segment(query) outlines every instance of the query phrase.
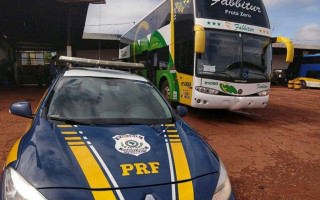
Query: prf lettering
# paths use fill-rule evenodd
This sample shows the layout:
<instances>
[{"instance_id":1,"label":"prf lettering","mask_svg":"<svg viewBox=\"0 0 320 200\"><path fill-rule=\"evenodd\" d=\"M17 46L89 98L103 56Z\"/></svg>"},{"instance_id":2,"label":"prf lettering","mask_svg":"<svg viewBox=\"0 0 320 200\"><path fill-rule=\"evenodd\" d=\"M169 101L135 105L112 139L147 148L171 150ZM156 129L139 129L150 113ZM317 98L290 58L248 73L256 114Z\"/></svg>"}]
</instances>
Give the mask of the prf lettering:
<instances>
[{"instance_id":1,"label":"prf lettering","mask_svg":"<svg viewBox=\"0 0 320 200\"><path fill-rule=\"evenodd\" d=\"M159 168L160 164L159 162L148 162L148 164L143 163L125 164L121 164L120 166L122 169L122 176L129 176L133 171L137 174L135 175L152 174L156 174L159 172Z\"/></svg>"}]
</instances>

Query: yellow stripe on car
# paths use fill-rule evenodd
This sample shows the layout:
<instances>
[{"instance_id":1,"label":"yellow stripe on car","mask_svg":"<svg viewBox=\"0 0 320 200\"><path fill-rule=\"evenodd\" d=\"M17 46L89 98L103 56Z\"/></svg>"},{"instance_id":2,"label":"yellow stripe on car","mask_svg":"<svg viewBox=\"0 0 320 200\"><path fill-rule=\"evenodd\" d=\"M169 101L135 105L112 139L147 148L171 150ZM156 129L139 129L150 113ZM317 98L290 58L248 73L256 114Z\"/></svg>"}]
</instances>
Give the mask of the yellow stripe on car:
<instances>
[{"instance_id":1,"label":"yellow stripe on car","mask_svg":"<svg viewBox=\"0 0 320 200\"><path fill-rule=\"evenodd\" d=\"M84 145L82 146L70 146L70 147L78 162L90 186L90 188L95 189L106 189L111 188L110 184L104 174L99 165L88 148L88 147ZM93 197L94 195L95 200L116 199L115 195L114 195L113 191L109 190L110 191L92 191Z\"/></svg>"},{"instance_id":2,"label":"yellow stripe on car","mask_svg":"<svg viewBox=\"0 0 320 200\"><path fill-rule=\"evenodd\" d=\"M68 145L84 145L85 143L81 141L82 142L68 142Z\"/></svg>"},{"instance_id":3,"label":"yellow stripe on car","mask_svg":"<svg viewBox=\"0 0 320 200\"><path fill-rule=\"evenodd\" d=\"M191 180L191 175L186 155L182 144L180 139L169 139L170 144L174 163L175 166L176 180L179 181ZM178 195L179 199L188 200L193 200L194 198L194 194L193 185L192 181L186 181L188 182L178 183ZM179 135L177 134L174 135L168 134L168 137L171 138L176 137L174 138L179 138ZM178 132L176 129L174 130L168 130L165 132L170 133L174 133Z\"/></svg>"},{"instance_id":4,"label":"yellow stripe on car","mask_svg":"<svg viewBox=\"0 0 320 200\"><path fill-rule=\"evenodd\" d=\"M72 128L72 125L57 125L57 127L62 128Z\"/></svg>"},{"instance_id":5,"label":"yellow stripe on car","mask_svg":"<svg viewBox=\"0 0 320 200\"><path fill-rule=\"evenodd\" d=\"M89 185L92 190L92 194L95 200L103 200L108 199L112 200L116 199L116 197L112 190L99 191L95 191L95 189L111 189L111 185L104 174L97 161L91 152L88 147L82 139L81 137L75 136L68 136L64 137L80 166L87 180ZM77 135L77 131L61 131L61 135ZM69 128L64 126L63 128Z\"/></svg>"},{"instance_id":6,"label":"yellow stripe on car","mask_svg":"<svg viewBox=\"0 0 320 200\"><path fill-rule=\"evenodd\" d=\"M181 181L191 179L191 176L187 159L185 153L182 143L170 143L172 151L173 158L175 166L176 175L177 181ZM192 181L182 183L178 183L178 191L179 199L194 199L194 194Z\"/></svg>"},{"instance_id":7,"label":"yellow stripe on car","mask_svg":"<svg viewBox=\"0 0 320 200\"><path fill-rule=\"evenodd\" d=\"M21 140L23 136L19 138L14 145L10 151L6 161L6 166L12 162L17 160L18 152L18 148ZM25 135L28 132L32 125L33 121L31 119L24 133Z\"/></svg>"},{"instance_id":8,"label":"yellow stripe on car","mask_svg":"<svg viewBox=\"0 0 320 200\"><path fill-rule=\"evenodd\" d=\"M7 166L12 162L16 161L17 159L19 145L22 137L20 137L16 142L12 148L10 152L6 161L6 166Z\"/></svg>"},{"instance_id":9,"label":"yellow stripe on car","mask_svg":"<svg viewBox=\"0 0 320 200\"><path fill-rule=\"evenodd\" d=\"M43 101L49 90L49 87L45 92L38 104L36 108L36 113L37 113L40 106Z\"/></svg>"},{"instance_id":10,"label":"yellow stripe on car","mask_svg":"<svg viewBox=\"0 0 320 200\"><path fill-rule=\"evenodd\" d=\"M78 133L75 131L62 131L61 134L66 135L74 135Z\"/></svg>"},{"instance_id":11,"label":"yellow stripe on car","mask_svg":"<svg viewBox=\"0 0 320 200\"><path fill-rule=\"evenodd\" d=\"M179 138L179 135L168 135L169 138Z\"/></svg>"},{"instance_id":12,"label":"yellow stripe on car","mask_svg":"<svg viewBox=\"0 0 320 200\"><path fill-rule=\"evenodd\" d=\"M170 139L170 142L181 142L181 140L179 139Z\"/></svg>"},{"instance_id":13,"label":"yellow stripe on car","mask_svg":"<svg viewBox=\"0 0 320 200\"><path fill-rule=\"evenodd\" d=\"M71 141L70 140L72 141L75 140L81 140L81 137L65 137L65 140Z\"/></svg>"}]
</instances>

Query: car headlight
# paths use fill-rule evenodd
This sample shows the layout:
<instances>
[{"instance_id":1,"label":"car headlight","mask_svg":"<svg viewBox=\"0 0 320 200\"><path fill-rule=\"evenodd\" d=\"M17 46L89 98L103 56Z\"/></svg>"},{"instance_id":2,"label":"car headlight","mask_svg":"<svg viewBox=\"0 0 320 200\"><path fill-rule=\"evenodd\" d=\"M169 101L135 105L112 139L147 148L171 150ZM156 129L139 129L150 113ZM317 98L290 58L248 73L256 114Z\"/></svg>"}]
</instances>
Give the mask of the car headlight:
<instances>
[{"instance_id":1,"label":"car headlight","mask_svg":"<svg viewBox=\"0 0 320 200\"><path fill-rule=\"evenodd\" d=\"M200 92L203 93L208 94L215 95L219 94L219 91L214 89L205 87L197 86L195 89Z\"/></svg>"},{"instance_id":2,"label":"car headlight","mask_svg":"<svg viewBox=\"0 0 320 200\"><path fill-rule=\"evenodd\" d=\"M39 192L29 183L15 170L13 168L9 167L4 172L5 179L4 180L4 200L46 200L46 198Z\"/></svg>"},{"instance_id":3,"label":"car headlight","mask_svg":"<svg viewBox=\"0 0 320 200\"><path fill-rule=\"evenodd\" d=\"M220 172L218 183L214 194L212 198L212 200L226 200L230 198L231 193L232 189L231 188L231 184L228 176L224 165L222 161L220 159L220 167L219 174Z\"/></svg>"}]
</instances>

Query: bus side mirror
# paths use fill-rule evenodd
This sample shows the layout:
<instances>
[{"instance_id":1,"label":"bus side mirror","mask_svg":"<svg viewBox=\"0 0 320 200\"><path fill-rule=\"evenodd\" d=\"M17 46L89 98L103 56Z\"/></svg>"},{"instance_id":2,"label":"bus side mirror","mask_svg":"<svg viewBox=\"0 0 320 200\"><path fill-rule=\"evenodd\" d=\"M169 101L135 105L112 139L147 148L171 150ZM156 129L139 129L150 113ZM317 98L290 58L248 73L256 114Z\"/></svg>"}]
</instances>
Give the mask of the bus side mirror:
<instances>
[{"instance_id":1,"label":"bus side mirror","mask_svg":"<svg viewBox=\"0 0 320 200\"><path fill-rule=\"evenodd\" d=\"M282 43L286 46L287 52L286 61L287 63L291 63L293 62L294 52L294 47L290 39L289 39L285 37L279 36L280 37L273 38L273 43Z\"/></svg>"},{"instance_id":2,"label":"bus side mirror","mask_svg":"<svg viewBox=\"0 0 320 200\"><path fill-rule=\"evenodd\" d=\"M195 53L204 53L205 51L205 32L204 28L200 25L196 25L194 26L195 36L195 45L194 49Z\"/></svg>"}]
</instances>

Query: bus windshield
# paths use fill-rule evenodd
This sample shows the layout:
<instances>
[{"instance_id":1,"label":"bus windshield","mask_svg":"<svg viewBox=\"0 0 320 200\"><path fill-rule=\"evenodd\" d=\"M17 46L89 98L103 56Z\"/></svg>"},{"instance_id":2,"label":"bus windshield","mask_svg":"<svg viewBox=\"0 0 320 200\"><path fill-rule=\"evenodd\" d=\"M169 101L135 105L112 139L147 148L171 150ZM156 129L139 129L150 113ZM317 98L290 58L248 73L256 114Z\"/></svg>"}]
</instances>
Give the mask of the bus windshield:
<instances>
[{"instance_id":1,"label":"bus windshield","mask_svg":"<svg viewBox=\"0 0 320 200\"><path fill-rule=\"evenodd\" d=\"M214 79L225 81L237 81L246 82L257 81L259 82L270 81L271 63L272 53L270 39L266 37L252 35L240 33L232 32L210 30L206 30L206 42L205 53L197 57L197 75L201 77L216 78Z\"/></svg>"}]
</instances>

